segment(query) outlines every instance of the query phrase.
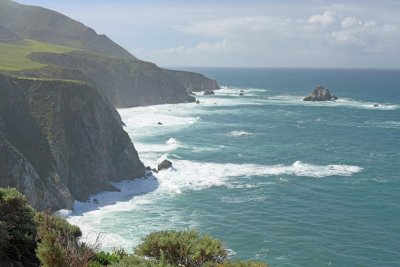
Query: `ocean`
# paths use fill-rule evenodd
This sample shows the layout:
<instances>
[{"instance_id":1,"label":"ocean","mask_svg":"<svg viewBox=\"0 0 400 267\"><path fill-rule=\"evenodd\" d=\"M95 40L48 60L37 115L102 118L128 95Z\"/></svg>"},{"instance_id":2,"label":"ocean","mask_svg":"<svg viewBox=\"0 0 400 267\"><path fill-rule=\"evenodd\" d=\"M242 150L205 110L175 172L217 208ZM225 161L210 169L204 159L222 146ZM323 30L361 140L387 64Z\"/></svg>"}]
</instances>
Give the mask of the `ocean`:
<instances>
[{"instance_id":1,"label":"ocean","mask_svg":"<svg viewBox=\"0 0 400 267\"><path fill-rule=\"evenodd\" d=\"M195 229L223 240L233 258L262 260L273 266L400 266L400 70L289 69L183 68L183 70L197 71L218 80L222 88L213 95L196 95L200 103L152 106L118 110L126 126L127 131L146 166L156 167L161 160L168 159L173 162L173 168L161 172L152 177L116 183L122 192L105 192L92 197L95 201L85 203L75 202L75 209L68 217L69 221L80 226L87 240L100 234L103 249L110 250L114 247L125 247L129 253L150 232L169 229ZM334 102L303 102L302 98L310 93L316 85L323 85L340 98ZM244 96L239 96L240 90L244 91Z\"/></svg>"}]
</instances>

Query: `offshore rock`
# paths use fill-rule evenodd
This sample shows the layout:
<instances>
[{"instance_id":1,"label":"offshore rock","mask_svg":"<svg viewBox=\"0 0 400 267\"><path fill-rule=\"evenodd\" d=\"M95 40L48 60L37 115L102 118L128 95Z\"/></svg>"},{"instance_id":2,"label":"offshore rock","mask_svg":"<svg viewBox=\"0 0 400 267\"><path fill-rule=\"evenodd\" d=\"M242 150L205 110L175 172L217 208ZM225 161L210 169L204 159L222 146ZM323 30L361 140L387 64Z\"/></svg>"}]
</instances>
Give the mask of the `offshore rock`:
<instances>
[{"instance_id":1,"label":"offshore rock","mask_svg":"<svg viewBox=\"0 0 400 267\"><path fill-rule=\"evenodd\" d=\"M214 95L215 94L213 90L206 90L203 95Z\"/></svg>"},{"instance_id":2,"label":"offshore rock","mask_svg":"<svg viewBox=\"0 0 400 267\"><path fill-rule=\"evenodd\" d=\"M158 165L158 171L162 171L161 170L170 168L172 166L172 162L168 160L164 160L159 164Z\"/></svg>"},{"instance_id":3,"label":"offshore rock","mask_svg":"<svg viewBox=\"0 0 400 267\"><path fill-rule=\"evenodd\" d=\"M303 99L303 101L333 101L338 99L335 95L331 94L330 91L322 86L317 86L312 92L311 94Z\"/></svg>"}]
</instances>

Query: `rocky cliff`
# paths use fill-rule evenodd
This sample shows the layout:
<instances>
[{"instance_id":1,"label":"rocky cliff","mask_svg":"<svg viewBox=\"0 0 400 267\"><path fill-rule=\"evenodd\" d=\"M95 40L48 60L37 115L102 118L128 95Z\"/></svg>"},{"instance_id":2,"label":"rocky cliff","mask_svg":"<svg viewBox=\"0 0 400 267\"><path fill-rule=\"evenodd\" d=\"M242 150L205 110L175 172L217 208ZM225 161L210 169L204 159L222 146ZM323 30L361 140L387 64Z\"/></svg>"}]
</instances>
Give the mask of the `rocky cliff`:
<instances>
[{"instance_id":1,"label":"rocky cliff","mask_svg":"<svg viewBox=\"0 0 400 267\"><path fill-rule=\"evenodd\" d=\"M183 71L169 70L165 70L168 74L172 75L178 82L184 86L187 92L187 93L203 91L215 90L220 89L220 87L217 81L206 77L202 74L198 73Z\"/></svg>"},{"instance_id":2,"label":"rocky cliff","mask_svg":"<svg viewBox=\"0 0 400 267\"><path fill-rule=\"evenodd\" d=\"M114 107L123 108L158 104L192 102L196 100L187 94L186 89L174 76L152 63L136 60L106 57L87 53L81 51L61 54L49 53L32 53L30 56L31 60L49 65L53 67L32 71L26 71L21 74L26 75L40 77L56 77L62 79L70 79L86 81L96 87L110 102Z\"/></svg>"},{"instance_id":3,"label":"rocky cliff","mask_svg":"<svg viewBox=\"0 0 400 267\"><path fill-rule=\"evenodd\" d=\"M74 200L84 201L90 195L102 190L113 190L110 181L116 181L143 176L144 172L144 167L129 137L113 114L112 109L93 87L85 83L54 80L28 79L18 79L0 74L0 187L9 186L15 187L25 194L30 202L35 208L43 210L48 208L52 210L64 208L71 208Z\"/></svg>"}]
</instances>

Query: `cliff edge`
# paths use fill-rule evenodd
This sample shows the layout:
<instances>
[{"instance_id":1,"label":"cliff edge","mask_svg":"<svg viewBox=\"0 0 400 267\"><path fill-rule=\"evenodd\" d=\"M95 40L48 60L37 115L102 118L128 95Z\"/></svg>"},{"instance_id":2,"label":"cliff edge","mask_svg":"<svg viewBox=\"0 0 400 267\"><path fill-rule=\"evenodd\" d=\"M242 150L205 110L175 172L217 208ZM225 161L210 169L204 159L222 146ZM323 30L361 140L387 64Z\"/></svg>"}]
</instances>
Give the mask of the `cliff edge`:
<instances>
[{"instance_id":1,"label":"cliff edge","mask_svg":"<svg viewBox=\"0 0 400 267\"><path fill-rule=\"evenodd\" d=\"M73 205L73 200L85 201L89 196L100 191L116 189L109 182L136 178L144 175L144 167L129 137L113 114L112 108L96 89L86 83L68 81L15 78L0 74L0 187L10 186L15 187L27 196L29 202L36 208L40 210L50 209L55 210L64 208L71 209Z\"/></svg>"}]
</instances>

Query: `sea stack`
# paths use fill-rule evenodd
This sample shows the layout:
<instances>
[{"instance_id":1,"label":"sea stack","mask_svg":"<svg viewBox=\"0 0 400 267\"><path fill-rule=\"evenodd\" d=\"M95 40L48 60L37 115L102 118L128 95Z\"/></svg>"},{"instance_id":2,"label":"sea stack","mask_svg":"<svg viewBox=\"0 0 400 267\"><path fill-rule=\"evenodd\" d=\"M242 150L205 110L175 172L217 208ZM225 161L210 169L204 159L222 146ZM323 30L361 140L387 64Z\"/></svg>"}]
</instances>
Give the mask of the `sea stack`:
<instances>
[{"instance_id":1,"label":"sea stack","mask_svg":"<svg viewBox=\"0 0 400 267\"><path fill-rule=\"evenodd\" d=\"M303 101L334 101L338 99L338 97L330 93L329 89L326 88L322 86L318 85L311 93L311 94L303 99Z\"/></svg>"}]
</instances>

